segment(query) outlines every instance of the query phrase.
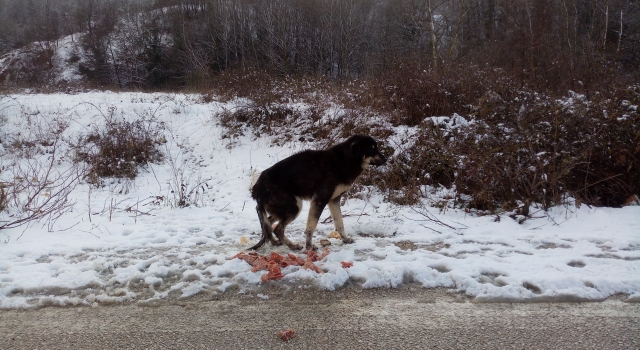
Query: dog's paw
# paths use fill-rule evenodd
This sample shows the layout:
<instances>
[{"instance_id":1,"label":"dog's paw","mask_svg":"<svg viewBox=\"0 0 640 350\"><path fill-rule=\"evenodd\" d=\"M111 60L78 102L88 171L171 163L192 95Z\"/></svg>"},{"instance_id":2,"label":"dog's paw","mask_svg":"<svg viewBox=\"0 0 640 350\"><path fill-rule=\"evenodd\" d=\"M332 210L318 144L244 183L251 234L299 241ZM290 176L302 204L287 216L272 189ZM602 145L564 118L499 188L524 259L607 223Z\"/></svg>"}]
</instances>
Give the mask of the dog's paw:
<instances>
[{"instance_id":1,"label":"dog's paw","mask_svg":"<svg viewBox=\"0 0 640 350\"><path fill-rule=\"evenodd\" d=\"M271 239L271 244L275 246L279 246L283 244L280 240L274 240L276 239L272 240Z\"/></svg>"},{"instance_id":2,"label":"dog's paw","mask_svg":"<svg viewBox=\"0 0 640 350\"><path fill-rule=\"evenodd\" d=\"M343 242L346 244L350 244L354 242L354 239L350 237L347 237L343 239Z\"/></svg>"},{"instance_id":3,"label":"dog's paw","mask_svg":"<svg viewBox=\"0 0 640 350\"><path fill-rule=\"evenodd\" d=\"M306 247L306 251L313 250L313 251L317 251L318 249L318 247L314 245L309 245L307 246Z\"/></svg>"},{"instance_id":4,"label":"dog's paw","mask_svg":"<svg viewBox=\"0 0 640 350\"><path fill-rule=\"evenodd\" d=\"M288 244L288 247L292 250L302 250L303 246L299 244L298 244L290 243L292 244Z\"/></svg>"}]
</instances>

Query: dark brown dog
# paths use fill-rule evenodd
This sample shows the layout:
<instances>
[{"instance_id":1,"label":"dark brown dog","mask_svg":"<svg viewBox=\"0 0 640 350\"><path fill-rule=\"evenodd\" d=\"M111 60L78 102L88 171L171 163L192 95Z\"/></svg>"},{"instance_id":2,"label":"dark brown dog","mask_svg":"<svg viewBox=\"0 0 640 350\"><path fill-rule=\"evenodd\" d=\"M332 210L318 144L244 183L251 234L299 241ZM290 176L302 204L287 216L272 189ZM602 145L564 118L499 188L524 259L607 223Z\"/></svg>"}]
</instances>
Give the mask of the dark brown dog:
<instances>
[{"instance_id":1,"label":"dark brown dog","mask_svg":"<svg viewBox=\"0 0 640 350\"><path fill-rule=\"evenodd\" d=\"M285 228L298 216L302 208L302 200L310 200L311 204L305 232L307 249L314 249L312 237L323 209L328 205L337 231L345 243L352 243L353 239L345 233L340 206L341 195L347 191L364 169L371 165L379 166L386 163L386 159L379 151L375 140L368 136L356 135L326 150L307 150L293 155L279 162L262 172L252 189L252 196L257 202L257 210L262 230L261 240L250 249L258 249L268 240L275 245L287 244L292 250L298 250L303 247L290 241L284 234ZM272 224L277 220L278 224L272 232Z\"/></svg>"}]
</instances>

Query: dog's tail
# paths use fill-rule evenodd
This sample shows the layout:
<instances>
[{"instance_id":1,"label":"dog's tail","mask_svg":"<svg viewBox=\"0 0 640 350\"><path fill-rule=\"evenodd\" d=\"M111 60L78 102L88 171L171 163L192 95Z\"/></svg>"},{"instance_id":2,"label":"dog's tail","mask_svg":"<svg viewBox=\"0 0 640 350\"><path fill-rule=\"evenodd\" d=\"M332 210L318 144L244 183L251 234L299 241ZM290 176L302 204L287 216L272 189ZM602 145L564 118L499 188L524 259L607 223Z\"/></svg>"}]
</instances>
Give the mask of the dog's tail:
<instances>
[{"instance_id":1,"label":"dog's tail","mask_svg":"<svg viewBox=\"0 0 640 350\"><path fill-rule=\"evenodd\" d=\"M250 187L251 195L257 201L256 210L258 215L262 233L260 241L249 249L252 250L257 250L269 240L272 238L272 232L271 221L267 213L263 198L265 198L265 180L258 171L254 170L252 173L252 179Z\"/></svg>"},{"instance_id":2,"label":"dog's tail","mask_svg":"<svg viewBox=\"0 0 640 350\"><path fill-rule=\"evenodd\" d=\"M261 226L262 231L262 235L260 241L255 245L248 249L252 250L257 250L269 240L272 234L272 224L269 218L265 208L259 199L256 208Z\"/></svg>"}]
</instances>

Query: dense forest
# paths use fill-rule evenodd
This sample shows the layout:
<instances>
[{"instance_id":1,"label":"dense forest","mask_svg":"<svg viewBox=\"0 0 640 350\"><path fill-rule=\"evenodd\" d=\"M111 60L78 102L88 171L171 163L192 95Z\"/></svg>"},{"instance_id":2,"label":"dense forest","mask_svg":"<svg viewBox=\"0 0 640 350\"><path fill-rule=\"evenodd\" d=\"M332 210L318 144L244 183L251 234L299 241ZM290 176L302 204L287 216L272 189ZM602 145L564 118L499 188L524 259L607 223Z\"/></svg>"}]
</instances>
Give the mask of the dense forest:
<instances>
[{"instance_id":1,"label":"dense forest","mask_svg":"<svg viewBox=\"0 0 640 350\"><path fill-rule=\"evenodd\" d=\"M404 68L447 74L500 69L501 76L508 76L523 85L551 92L565 92L570 89L588 91L604 84L637 82L640 65L640 2L633 0L246 0L0 0L0 55L34 42L46 58L54 53L61 38L71 36L80 43L88 58L80 68L91 82L123 88L153 88L199 86L211 80L212 75L226 70L255 68L277 75L313 75L340 81L383 76Z\"/></svg>"}]
</instances>

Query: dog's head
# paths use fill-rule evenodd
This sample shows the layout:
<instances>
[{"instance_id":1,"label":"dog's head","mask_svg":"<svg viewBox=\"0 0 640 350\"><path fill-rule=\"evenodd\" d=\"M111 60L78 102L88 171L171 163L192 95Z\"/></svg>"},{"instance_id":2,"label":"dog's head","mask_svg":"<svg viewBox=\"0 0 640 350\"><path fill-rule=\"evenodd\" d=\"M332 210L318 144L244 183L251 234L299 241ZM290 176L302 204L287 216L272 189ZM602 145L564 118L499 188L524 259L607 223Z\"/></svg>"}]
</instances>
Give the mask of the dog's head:
<instances>
[{"instance_id":1,"label":"dog's head","mask_svg":"<svg viewBox=\"0 0 640 350\"><path fill-rule=\"evenodd\" d=\"M356 135L351 137L347 140L347 144L349 144L351 151L353 157L361 161L362 167L365 168L371 165L380 166L385 164L387 160L381 153L378 148L377 142L371 136Z\"/></svg>"}]
</instances>

